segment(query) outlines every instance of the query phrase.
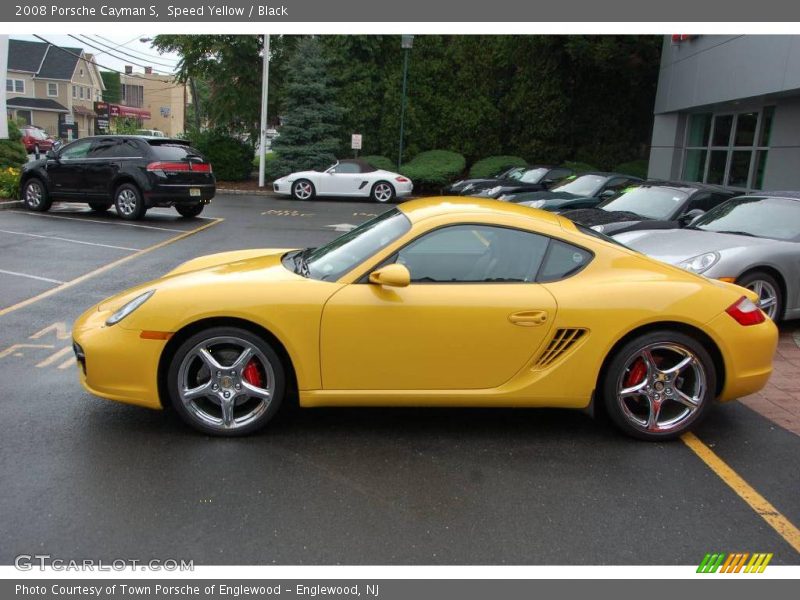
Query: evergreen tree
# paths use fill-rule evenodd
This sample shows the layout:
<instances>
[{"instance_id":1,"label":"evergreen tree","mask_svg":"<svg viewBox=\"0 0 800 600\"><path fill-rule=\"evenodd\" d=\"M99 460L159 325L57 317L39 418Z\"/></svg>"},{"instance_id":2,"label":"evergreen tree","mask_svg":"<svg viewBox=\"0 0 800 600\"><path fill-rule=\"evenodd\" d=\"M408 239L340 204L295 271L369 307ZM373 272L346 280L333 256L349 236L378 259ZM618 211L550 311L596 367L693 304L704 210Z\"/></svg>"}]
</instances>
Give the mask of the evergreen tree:
<instances>
[{"instance_id":1,"label":"evergreen tree","mask_svg":"<svg viewBox=\"0 0 800 600\"><path fill-rule=\"evenodd\" d=\"M315 38L299 39L296 50L289 63L285 94L285 110L279 136L273 143L273 148L280 160L280 169L288 172L323 168L335 162L340 143L339 124L343 112L335 101L336 90L319 40Z\"/></svg>"}]
</instances>

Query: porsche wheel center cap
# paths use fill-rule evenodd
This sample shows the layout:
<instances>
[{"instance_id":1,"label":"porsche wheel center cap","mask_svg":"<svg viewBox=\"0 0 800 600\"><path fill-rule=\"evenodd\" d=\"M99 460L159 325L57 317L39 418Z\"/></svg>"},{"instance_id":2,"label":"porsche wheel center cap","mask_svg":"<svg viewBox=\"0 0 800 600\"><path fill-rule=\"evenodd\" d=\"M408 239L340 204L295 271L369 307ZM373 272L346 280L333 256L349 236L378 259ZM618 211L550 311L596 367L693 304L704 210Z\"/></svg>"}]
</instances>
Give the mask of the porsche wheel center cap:
<instances>
[{"instance_id":1,"label":"porsche wheel center cap","mask_svg":"<svg viewBox=\"0 0 800 600\"><path fill-rule=\"evenodd\" d=\"M220 386L225 389L229 389L233 388L234 382L233 383L233 378L229 376L223 376L220 380Z\"/></svg>"}]
</instances>

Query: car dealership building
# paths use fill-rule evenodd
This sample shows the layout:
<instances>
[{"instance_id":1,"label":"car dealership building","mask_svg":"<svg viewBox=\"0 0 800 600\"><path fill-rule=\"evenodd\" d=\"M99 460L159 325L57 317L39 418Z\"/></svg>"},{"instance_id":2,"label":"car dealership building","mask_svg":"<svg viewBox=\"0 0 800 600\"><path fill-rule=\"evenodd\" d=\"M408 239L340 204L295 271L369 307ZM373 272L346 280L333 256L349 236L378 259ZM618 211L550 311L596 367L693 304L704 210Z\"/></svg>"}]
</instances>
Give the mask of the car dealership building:
<instances>
[{"instance_id":1,"label":"car dealership building","mask_svg":"<svg viewBox=\"0 0 800 600\"><path fill-rule=\"evenodd\" d=\"M648 174L650 178L687 180L724 185L745 190L800 190L800 36L772 36L674 35L665 37L654 114L654 124Z\"/></svg>"}]
</instances>

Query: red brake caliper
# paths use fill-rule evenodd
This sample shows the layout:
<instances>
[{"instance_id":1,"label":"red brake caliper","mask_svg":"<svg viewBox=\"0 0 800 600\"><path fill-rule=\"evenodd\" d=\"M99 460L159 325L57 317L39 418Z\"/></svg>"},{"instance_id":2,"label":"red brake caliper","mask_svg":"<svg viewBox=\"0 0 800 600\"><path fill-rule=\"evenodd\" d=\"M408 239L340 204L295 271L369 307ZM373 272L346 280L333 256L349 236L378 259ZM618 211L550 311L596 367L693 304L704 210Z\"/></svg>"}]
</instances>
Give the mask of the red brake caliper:
<instances>
[{"instance_id":1,"label":"red brake caliper","mask_svg":"<svg viewBox=\"0 0 800 600\"><path fill-rule=\"evenodd\" d=\"M253 358L248 363L244 369L242 374L244 379L250 384L257 387L262 388L264 384L263 377L255 359Z\"/></svg>"},{"instance_id":2,"label":"red brake caliper","mask_svg":"<svg viewBox=\"0 0 800 600\"><path fill-rule=\"evenodd\" d=\"M647 368L643 360L640 357L631 367L626 377L624 384L626 388L634 386L642 382L647 373Z\"/></svg>"}]
</instances>

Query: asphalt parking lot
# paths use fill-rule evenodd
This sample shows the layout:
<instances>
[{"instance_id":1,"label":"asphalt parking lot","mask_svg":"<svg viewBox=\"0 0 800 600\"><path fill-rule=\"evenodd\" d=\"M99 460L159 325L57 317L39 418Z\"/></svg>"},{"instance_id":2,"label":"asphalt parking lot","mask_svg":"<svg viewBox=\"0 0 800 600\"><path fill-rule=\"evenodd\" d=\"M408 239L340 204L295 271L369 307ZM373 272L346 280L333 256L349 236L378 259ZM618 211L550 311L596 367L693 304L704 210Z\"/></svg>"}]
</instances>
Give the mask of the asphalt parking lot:
<instances>
[{"instance_id":1,"label":"asphalt parking lot","mask_svg":"<svg viewBox=\"0 0 800 600\"><path fill-rule=\"evenodd\" d=\"M367 202L320 201L305 203L268 197L222 195L197 219L185 220L169 209L151 210L143 222L123 223L112 211L100 216L79 205L64 204L41 216L11 206L0 212L0 366L2 373L3 434L0 438L0 563L9 565L17 554L46 553L58 558L192 559L201 564L698 564L706 552L770 552L773 564L800 564L800 433L763 403L785 404L787 413L794 416L800 392L800 322L783 325L778 381L758 398L716 407L693 439L661 444L635 442L579 412L555 410L321 409L282 415L261 434L241 439L207 438L188 429L172 415L92 398L79 385L70 349L70 323L90 305L129 286L151 279L198 255L239 248L316 246L385 209Z\"/></svg>"}]
</instances>

